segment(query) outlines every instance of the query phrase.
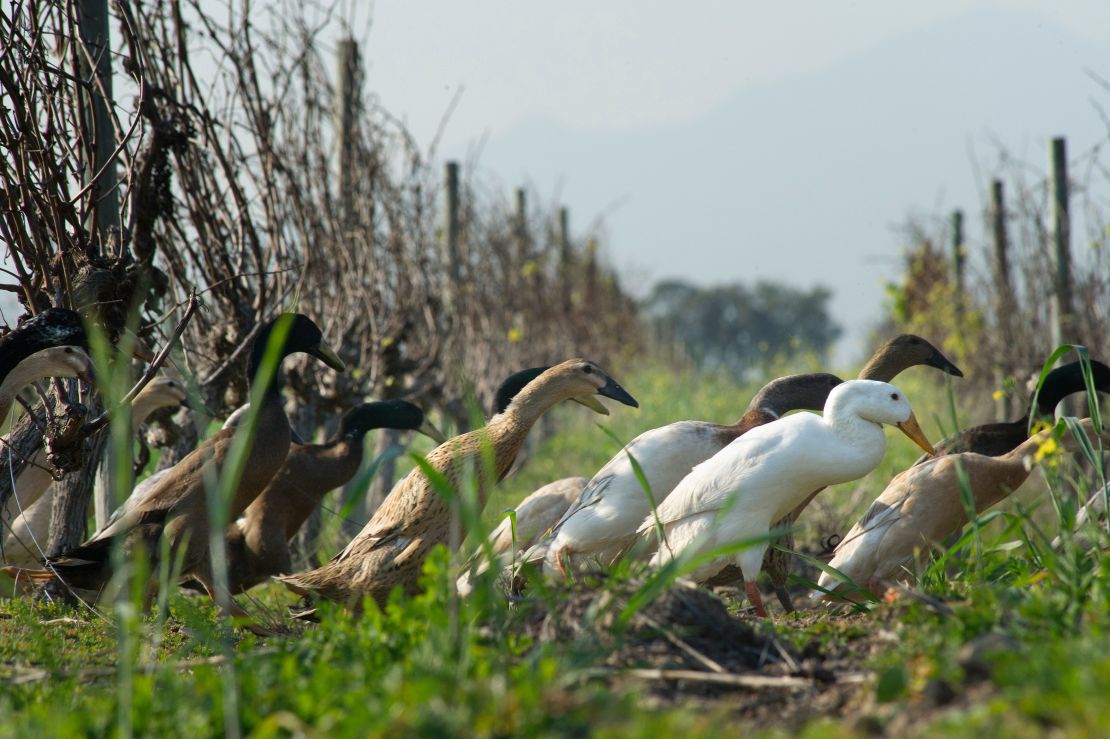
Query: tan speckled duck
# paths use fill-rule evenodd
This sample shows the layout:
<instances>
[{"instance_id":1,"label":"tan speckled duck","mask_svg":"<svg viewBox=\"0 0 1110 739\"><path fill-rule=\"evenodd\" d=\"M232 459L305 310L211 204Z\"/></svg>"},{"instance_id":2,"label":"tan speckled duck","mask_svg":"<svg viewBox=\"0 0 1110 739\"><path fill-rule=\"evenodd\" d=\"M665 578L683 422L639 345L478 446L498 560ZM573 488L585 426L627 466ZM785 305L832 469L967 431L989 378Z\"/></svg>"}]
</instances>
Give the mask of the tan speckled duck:
<instances>
[{"instance_id":1,"label":"tan speckled duck","mask_svg":"<svg viewBox=\"0 0 1110 739\"><path fill-rule=\"evenodd\" d=\"M436 490L430 478L417 469L397 483L368 524L343 551L327 564L310 572L276 578L297 594L320 596L358 609L365 595L383 606L392 588L398 585L411 594L417 591L417 582L426 556L435 545L447 543L452 509ZM636 407L636 401L593 362L575 358L550 368L526 386L503 412L493 417L486 427L455 437L431 452L425 461L457 488L468 468L476 471L478 510L484 507L491 487L507 473L533 424L548 410L560 401L596 394ZM492 470L483 463L483 448L488 444L493 453ZM464 526L459 539L466 537Z\"/></svg>"}]
</instances>

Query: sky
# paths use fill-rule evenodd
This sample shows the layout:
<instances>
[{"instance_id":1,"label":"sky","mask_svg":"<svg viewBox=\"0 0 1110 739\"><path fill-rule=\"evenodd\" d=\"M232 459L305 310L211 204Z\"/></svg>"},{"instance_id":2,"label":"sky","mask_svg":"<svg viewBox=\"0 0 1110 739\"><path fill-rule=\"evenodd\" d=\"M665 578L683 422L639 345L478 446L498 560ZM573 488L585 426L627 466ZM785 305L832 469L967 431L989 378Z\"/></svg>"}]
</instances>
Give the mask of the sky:
<instances>
[{"instance_id":1,"label":"sky","mask_svg":"<svg viewBox=\"0 0 1110 739\"><path fill-rule=\"evenodd\" d=\"M603 223L605 257L641 295L658 279L680 277L703 285L771 279L806 287L822 284L833 290L832 314L846 329L836 355L839 365L860 355L865 334L883 315L884 283L900 276L901 225L910 215L943 216L955 207L966 209L969 246L981 245L983 190L999 158L999 146L1043 171L1050 137L1066 134L1073 159L1108 138L1092 99L1110 109L1110 95L1086 74L1088 68L1110 79L1110 3L1105 0L935 0L928 2L793 0L786 2L658 2L654 0L425 2L416 0L340 1L325 40L332 44L347 27L361 43L368 92L407 126L426 149L438 140L435 156L477 163L484 181L505 190L527 184L546 202L558 201L570 208L572 231ZM223 0L206 0L221 18Z\"/></svg>"},{"instance_id":2,"label":"sky","mask_svg":"<svg viewBox=\"0 0 1110 739\"><path fill-rule=\"evenodd\" d=\"M881 317L884 281L898 278L901 237L896 227L912 214L941 215L958 206L968 211L969 238L978 239L984 178L998 159L998 145L1043 168L1050 137L1065 134L1075 157L1107 136L1090 99L1110 100L1085 69L1110 77L1110 4L1102 0L979 2L952 0L924 3L794 1L785 3L608 1L435 3L379 1L370 8L356 3L338 9L362 44L369 90L429 147L449 112L436 155L476 163L506 191L524 183L570 207L573 228L604 219L608 259L637 286L676 276L703 284L773 278L806 287L820 283L834 290L833 315L847 330L839 356L858 351L867 330Z\"/></svg>"}]
</instances>

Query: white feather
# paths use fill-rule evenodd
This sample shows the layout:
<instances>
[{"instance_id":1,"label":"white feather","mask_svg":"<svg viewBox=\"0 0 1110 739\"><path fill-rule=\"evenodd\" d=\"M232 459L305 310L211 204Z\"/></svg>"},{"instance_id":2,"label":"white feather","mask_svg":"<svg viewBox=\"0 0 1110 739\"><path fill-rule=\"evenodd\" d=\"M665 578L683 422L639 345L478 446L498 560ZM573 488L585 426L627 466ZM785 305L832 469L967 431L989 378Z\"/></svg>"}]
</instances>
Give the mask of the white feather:
<instances>
[{"instance_id":1,"label":"white feather","mask_svg":"<svg viewBox=\"0 0 1110 739\"><path fill-rule=\"evenodd\" d=\"M685 477L658 510L668 544L655 552L651 562L658 567L681 553L691 556L722 546L767 535L773 522L784 516L816 489L858 479L876 467L885 453L885 437L880 423L900 423L910 418L911 408L898 390L887 383L871 381L851 381L832 390L822 417L808 412L792 415L749 431ZM765 540L749 547L733 557L719 558L700 567L690 575L696 580L705 580L734 560L750 582L758 575L767 544ZM654 540L655 518L648 516L638 528L642 537Z\"/></svg>"},{"instance_id":2,"label":"white feather","mask_svg":"<svg viewBox=\"0 0 1110 739\"><path fill-rule=\"evenodd\" d=\"M528 549L557 522L567 509L579 496L588 481L583 477L571 477L554 481L534 491L515 507L515 545L518 553ZM506 515L497 528L492 531L488 538L490 547L499 567L508 566L511 562L514 543L512 520ZM472 591L472 572L469 570L458 578L457 587L459 594L465 597ZM469 565L481 561L473 571L475 575L487 571L490 562L484 558L484 548L479 548Z\"/></svg>"},{"instance_id":3,"label":"white feather","mask_svg":"<svg viewBox=\"0 0 1110 739\"><path fill-rule=\"evenodd\" d=\"M641 521L651 513L651 503L633 467L630 456L640 465L656 505L667 499L675 485L697 464L709 458L723 447L728 440L718 425L697 421L683 421L647 431L637 437L604 465L587 484L580 497L555 526L551 537L535 552L527 556L534 561L542 554L548 569L553 569L559 552L569 553L572 564L593 557L606 564L611 563L634 537Z\"/></svg>"}]
</instances>

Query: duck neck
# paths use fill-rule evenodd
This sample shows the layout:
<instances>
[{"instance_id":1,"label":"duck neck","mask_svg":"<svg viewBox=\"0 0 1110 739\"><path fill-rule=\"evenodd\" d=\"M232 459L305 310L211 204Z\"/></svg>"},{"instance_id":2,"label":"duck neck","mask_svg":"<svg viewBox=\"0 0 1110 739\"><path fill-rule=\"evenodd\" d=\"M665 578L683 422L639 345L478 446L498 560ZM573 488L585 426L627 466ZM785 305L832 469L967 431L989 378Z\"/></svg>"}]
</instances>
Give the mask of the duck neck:
<instances>
[{"instance_id":1,"label":"duck neck","mask_svg":"<svg viewBox=\"0 0 1110 739\"><path fill-rule=\"evenodd\" d=\"M131 412L131 420L133 433L137 434L141 428L142 425L146 423L152 413L160 408L175 404L172 402L163 402L157 399L158 398L146 397L139 397L133 402Z\"/></svg>"},{"instance_id":2,"label":"duck neck","mask_svg":"<svg viewBox=\"0 0 1110 739\"><path fill-rule=\"evenodd\" d=\"M513 460L532 427L540 417L555 405L571 396L555 392L545 383L534 381L521 391L504 411L493 418L486 427L499 460L503 455Z\"/></svg>"},{"instance_id":3,"label":"duck neck","mask_svg":"<svg viewBox=\"0 0 1110 739\"><path fill-rule=\"evenodd\" d=\"M248 380L252 391L258 381L263 380L260 373L263 368L264 360L269 341L270 331L265 331L255 339L248 365ZM267 384L262 398L263 402L280 402L283 379L281 367L282 362L288 353L283 350L279 356L272 376Z\"/></svg>"},{"instance_id":4,"label":"duck neck","mask_svg":"<svg viewBox=\"0 0 1110 739\"><path fill-rule=\"evenodd\" d=\"M1037 406L1036 410L1039 416L1052 416L1057 406L1063 399L1072 394L1086 391L1086 386L1081 367L1077 361L1072 363L1052 370L1046 378L1037 397ZM1105 381L1103 368L1092 364L1092 369L1097 387L1100 379Z\"/></svg>"},{"instance_id":5,"label":"duck neck","mask_svg":"<svg viewBox=\"0 0 1110 739\"><path fill-rule=\"evenodd\" d=\"M32 382L49 376L44 374L44 370L35 362L22 361L9 371L0 384L0 422L6 419L18 393L24 387Z\"/></svg>"},{"instance_id":6,"label":"duck neck","mask_svg":"<svg viewBox=\"0 0 1110 739\"><path fill-rule=\"evenodd\" d=\"M780 417L785 411L782 406L786 400L784 390L777 380L764 386L751 400L745 414L752 411L760 411L772 415L776 418Z\"/></svg>"},{"instance_id":7,"label":"duck neck","mask_svg":"<svg viewBox=\"0 0 1110 739\"><path fill-rule=\"evenodd\" d=\"M296 469L283 470L282 475L288 474L287 480L293 488L282 503L285 508L283 525L279 527L286 540L291 539L329 492L341 487L351 480L358 471L363 458L363 441L361 436L345 436L317 445L309 445L290 451L290 459L295 461Z\"/></svg>"},{"instance_id":8,"label":"duck neck","mask_svg":"<svg viewBox=\"0 0 1110 739\"><path fill-rule=\"evenodd\" d=\"M860 372L857 379L863 379L889 382L902 372L916 363L907 360L901 353L888 346L884 346L873 355Z\"/></svg>"},{"instance_id":9,"label":"duck neck","mask_svg":"<svg viewBox=\"0 0 1110 739\"><path fill-rule=\"evenodd\" d=\"M855 448L874 450L880 458L885 454L885 436L881 424L861 417L852 406L848 397L833 398L826 406L823 415L823 421L835 430L839 436Z\"/></svg>"},{"instance_id":10,"label":"duck neck","mask_svg":"<svg viewBox=\"0 0 1110 739\"><path fill-rule=\"evenodd\" d=\"M830 375L796 375L779 378L766 384L752 399L746 411L758 410L778 418L791 411L803 409L822 410L827 400L832 380L840 380Z\"/></svg>"},{"instance_id":11,"label":"duck neck","mask_svg":"<svg viewBox=\"0 0 1110 739\"><path fill-rule=\"evenodd\" d=\"M1009 452L994 458L1002 465L1015 468L1025 472L1025 458L1036 453L1038 449L1052 437L1052 431L1047 429L1028 438Z\"/></svg>"},{"instance_id":12,"label":"duck neck","mask_svg":"<svg viewBox=\"0 0 1110 739\"><path fill-rule=\"evenodd\" d=\"M756 427L778 420L780 415L764 408L749 407L743 416L733 424L719 426L718 432L722 439L729 440L736 438Z\"/></svg>"}]
</instances>

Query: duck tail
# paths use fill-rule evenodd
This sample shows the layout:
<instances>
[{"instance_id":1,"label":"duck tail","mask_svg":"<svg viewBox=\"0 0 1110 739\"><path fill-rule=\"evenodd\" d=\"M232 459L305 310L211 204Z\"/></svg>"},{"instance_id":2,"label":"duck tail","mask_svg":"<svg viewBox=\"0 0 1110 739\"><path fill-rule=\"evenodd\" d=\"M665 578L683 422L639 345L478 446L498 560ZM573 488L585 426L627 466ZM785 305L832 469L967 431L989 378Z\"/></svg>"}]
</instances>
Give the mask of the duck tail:
<instances>
[{"instance_id":1,"label":"duck tail","mask_svg":"<svg viewBox=\"0 0 1110 739\"><path fill-rule=\"evenodd\" d=\"M306 596L306 599L300 603L288 607L289 614L295 619L311 623L320 623L315 604L311 603Z\"/></svg>"},{"instance_id":2,"label":"duck tail","mask_svg":"<svg viewBox=\"0 0 1110 739\"><path fill-rule=\"evenodd\" d=\"M312 596L317 591L307 581L303 579L303 575L308 573L288 575L277 575L272 577L272 580L283 585L289 590L295 594L304 597Z\"/></svg>"}]
</instances>

